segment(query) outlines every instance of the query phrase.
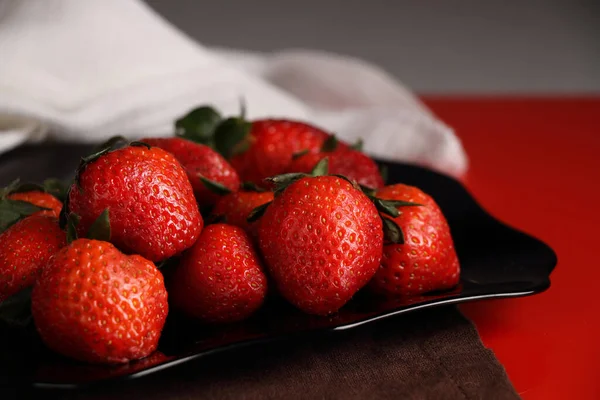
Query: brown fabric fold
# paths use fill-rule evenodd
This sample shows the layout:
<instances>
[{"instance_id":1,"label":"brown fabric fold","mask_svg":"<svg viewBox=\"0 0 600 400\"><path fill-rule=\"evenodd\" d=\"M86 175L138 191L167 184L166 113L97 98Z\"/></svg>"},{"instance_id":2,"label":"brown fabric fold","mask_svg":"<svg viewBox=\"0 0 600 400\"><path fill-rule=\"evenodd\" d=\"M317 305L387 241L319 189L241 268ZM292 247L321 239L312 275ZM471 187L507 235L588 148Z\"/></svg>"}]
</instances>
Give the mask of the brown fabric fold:
<instances>
[{"instance_id":1,"label":"brown fabric fold","mask_svg":"<svg viewBox=\"0 0 600 400\"><path fill-rule=\"evenodd\" d=\"M70 399L143 399L147 400L238 399L487 399L519 399L504 370L491 351L483 346L473 325L454 307L444 307L439 309L422 311L346 331L315 335L246 348L206 357L165 371L136 380L75 391L33 392L34 397Z\"/></svg>"}]
</instances>

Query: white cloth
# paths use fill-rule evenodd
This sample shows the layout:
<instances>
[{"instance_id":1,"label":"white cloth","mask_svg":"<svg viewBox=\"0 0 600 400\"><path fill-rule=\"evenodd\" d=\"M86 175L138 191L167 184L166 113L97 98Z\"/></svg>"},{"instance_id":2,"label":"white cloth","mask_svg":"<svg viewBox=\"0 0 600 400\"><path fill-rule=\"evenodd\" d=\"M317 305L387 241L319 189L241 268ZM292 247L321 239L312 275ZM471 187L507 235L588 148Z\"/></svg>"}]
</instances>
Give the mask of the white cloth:
<instances>
[{"instance_id":1,"label":"white cloth","mask_svg":"<svg viewBox=\"0 0 600 400\"><path fill-rule=\"evenodd\" d=\"M168 135L173 133L173 120L200 104L212 104L226 115L239 114L240 98L246 101L248 118L283 117L304 120L336 133L340 138L351 142L361 137L365 140L365 151L377 157L419 164L456 176L462 175L467 167L467 158L460 142L451 129L438 120L405 88L382 70L361 60L311 51L293 50L271 54L257 54L225 49L210 49L190 39L139 0L0 0L0 153L27 141L42 139L47 132L59 141L95 142L119 133L130 137Z\"/></svg>"}]
</instances>

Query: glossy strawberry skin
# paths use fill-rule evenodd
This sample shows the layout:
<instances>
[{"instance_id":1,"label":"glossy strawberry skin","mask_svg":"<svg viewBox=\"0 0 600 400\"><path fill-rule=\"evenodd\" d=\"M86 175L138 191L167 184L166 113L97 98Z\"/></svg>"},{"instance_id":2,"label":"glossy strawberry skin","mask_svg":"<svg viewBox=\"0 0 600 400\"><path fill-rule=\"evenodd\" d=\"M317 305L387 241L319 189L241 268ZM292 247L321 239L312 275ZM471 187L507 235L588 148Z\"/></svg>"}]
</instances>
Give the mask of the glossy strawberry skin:
<instances>
[{"instance_id":1,"label":"glossy strawberry skin","mask_svg":"<svg viewBox=\"0 0 600 400\"><path fill-rule=\"evenodd\" d=\"M86 239L78 239L58 252L41 274L32 291L32 312L37 330L46 345L60 354L85 362L104 364L122 363L147 356L155 350L168 313L167 295L162 276L154 264L138 255L126 256L110 243Z\"/></svg>"},{"instance_id":2,"label":"glossy strawberry skin","mask_svg":"<svg viewBox=\"0 0 600 400\"><path fill-rule=\"evenodd\" d=\"M10 227L0 235L0 302L33 284L52 256L66 245L66 234L60 229L57 218L40 215L33 215L18 222Z\"/></svg>"},{"instance_id":3,"label":"glossy strawberry skin","mask_svg":"<svg viewBox=\"0 0 600 400\"><path fill-rule=\"evenodd\" d=\"M382 223L376 208L367 196L344 179L331 176L302 178L286 188L267 209L261 220L259 231L259 244L268 269L280 292L289 302L307 313L325 315L336 312L360 289L370 280L377 269L382 255L383 240Z\"/></svg>"},{"instance_id":4,"label":"glossy strawberry skin","mask_svg":"<svg viewBox=\"0 0 600 400\"><path fill-rule=\"evenodd\" d=\"M179 162L169 153L157 147L131 146L110 152L89 163L79 175L79 183L75 182L69 191L69 211L82 217L78 227L79 237L85 236L90 226L105 209L109 210L111 230L111 242L124 252L141 255L152 261L161 261L179 253L192 246L201 231L203 223L188 177Z\"/></svg>"},{"instance_id":5,"label":"glossy strawberry skin","mask_svg":"<svg viewBox=\"0 0 600 400\"><path fill-rule=\"evenodd\" d=\"M248 318L262 305L267 291L267 280L260 264L259 257L252 245L250 238L240 227L224 224L214 224L206 227L193 247L185 253L181 262L174 273L170 290L174 305L189 316L206 322L217 323L235 322Z\"/></svg>"},{"instance_id":6,"label":"glossy strawberry skin","mask_svg":"<svg viewBox=\"0 0 600 400\"><path fill-rule=\"evenodd\" d=\"M247 141L249 148L240 154L233 157L230 161L243 181L248 181L260 184L265 178L284 173L288 169L294 154L306 150L313 152L318 152L324 142L329 136L326 132L316 127L297 121L271 119L273 120L257 120L253 122Z\"/></svg>"},{"instance_id":7,"label":"glossy strawberry skin","mask_svg":"<svg viewBox=\"0 0 600 400\"><path fill-rule=\"evenodd\" d=\"M360 184L374 189L378 189L384 187L384 182L377 165L374 160L365 154L359 151L350 149L342 149L332 152L309 153L293 160L287 172L310 172L317 163L324 158L328 156L329 164L329 174L334 175L341 175L356 181Z\"/></svg>"},{"instance_id":8,"label":"glossy strawberry skin","mask_svg":"<svg viewBox=\"0 0 600 400\"><path fill-rule=\"evenodd\" d=\"M209 180L219 183L231 191L239 190L240 180L236 171L221 155L207 146L184 139L180 138L145 138L140 141L163 149L173 154L185 169L193 188L198 203L203 207L211 206L218 200L219 195L213 192L206 187L199 177L202 176Z\"/></svg>"},{"instance_id":9,"label":"glossy strawberry skin","mask_svg":"<svg viewBox=\"0 0 600 400\"><path fill-rule=\"evenodd\" d=\"M27 192L23 192L13 193L8 196L9 199L14 200L18 200L28 202L39 207L50 209L48 210L40 211L35 215L39 215L58 218L60 214L63 205L61 201L51 194L40 191L29 191Z\"/></svg>"},{"instance_id":10,"label":"glossy strawberry skin","mask_svg":"<svg viewBox=\"0 0 600 400\"><path fill-rule=\"evenodd\" d=\"M412 296L432 291L449 289L457 285L460 277L460 267L448 224L441 210L432 198L417 188L401 184L396 184L385 187L377 192L377 197L388 200L400 200L422 204L422 207L412 206L400 208L401 214L393 220L402 228L405 238L405 244L385 244L381 265L370 284L371 288L381 294L389 296Z\"/></svg>"},{"instance_id":11,"label":"glossy strawberry skin","mask_svg":"<svg viewBox=\"0 0 600 400\"><path fill-rule=\"evenodd\" d=\"M273 192L267 191L263 192L247 191L239 191L220 197L211 213L215 216L220 216L224 217L226 223L240 227L246 231L253 239L257 239L258 231L260 220L249 223L247 220L248 215L256 208L273 200L274 197Z\"/></svg>"}]
</instances>

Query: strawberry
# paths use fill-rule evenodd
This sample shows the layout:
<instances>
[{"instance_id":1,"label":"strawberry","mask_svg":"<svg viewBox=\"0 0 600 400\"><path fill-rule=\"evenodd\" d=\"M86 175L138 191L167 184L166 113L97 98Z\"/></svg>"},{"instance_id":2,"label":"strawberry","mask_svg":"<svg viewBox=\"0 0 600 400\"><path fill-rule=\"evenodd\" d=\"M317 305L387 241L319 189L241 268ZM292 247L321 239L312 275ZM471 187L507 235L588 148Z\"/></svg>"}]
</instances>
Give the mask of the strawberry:
<instances>
[{"instance_id":1,"label":"strawberry","mask_svg":"<svg viewBox=\"0 0 600 400\"><path fill-rule=\"evenodd\" d=\"M60 229L57 218L44 216L39 213L22 219L0 234L0 302L27 287L31 286L50 258L61 248L66 245L65 233Z\"/></svg>"},{"instance_id":2,"label":"strawberry","mask_svg":"<svg viewBox=\"0 0 600 400\"><path fill-rule=\"evenodd\" d=\"M174 272L170 289L174 305L190 316L206 322L224 323L243 320L255 312L263 303L267 290L267 280L264 274L257 255L247 234L240 227L224 224L214 224L206 227L193 247L185 253L180 264Z\"/></svg>"},{"instance_id":3,"label":"strawberry","mask_svg":"<svg viewBox=\"0 0 600 400\"><path fill-rule=\"evenodd\" d=\"M361 185L371 188L377 189L384 186L384 182L378 167L374 160L365 154L359 151L351 149L344 149L331 152L308 153L295 158L290 165L287 172L310 172L321 159L329 157L329 173L335 175L342 175L348 178L356 181Z\"/></svg>"},{"instance_id":4,"label":"strawberry","mask_svg":"<svg viewBox=\"0 0 600 400\"><path fill-rule=\"evenodd\" d=\"M370 284L371 288L377 292L386 295L416 295L432 291L448 289L457 285L460 273L459 261L456 254L449 226L442 212L433 199L418 188L401 184L397 184L385 187L377 192L377 196L382 199L408 202L421 204L421 206L402 207L402 211L393 221L402 229L404 236L404 244L385 244L381 265Z\"/></svg>"},{"instance_id":5,"label":"strawberry","mask_svg":"<svg viewBox=\"0 0 600 400\"><path fill-rule=\"evenodd\" d=\"M219 113L210 107L200 107L191 111L176 121L175 127L178 135L213 147L229 161L244 181L261 184L264 178L284 173L288 170L294 155L301 152L316 153L332 135L317 127L304 122L286 119L260 119L252 121L245 120L245 109L243 103L240 116L223 119ZM347 148L347 144L339 143L339 148Z\"/></svg>"},{"instance_id":6,"label":"strawberry","mask_svg":"<svg viewBox=\"0 0 600 400\"><path fill-rule=\"evenodd\" d=\"M15 193L8 196L8 199L26 201L39 207L49 209L37 212L40 215L58 218L63 205L62 202L52 195L51 194L39 191L32 191L28 192Z\"/></svg>"},{"instance_id":7,"label":"strawberry","mask_svg":"<svg viewBox=\"0 0 600 400\"><path fill-rule=\"evenodd\" d=\"M59 195L61 190L58 186L60 184L57 180L51 179L46 180L43 185L28 183L20 183L19 179L14 180L7 187L0 189L0 203L5 202L8 200L26 202L42 208L35 214L58 218L62 207L62 201L55 196ZM0 209L2 209L6 204L0 204Z\"/></svg>"},{"instance_id":8,"label":"strawberry","mask_svg":"<svg viewBox=\"0 0 600 400\"><path fill-rule=\"evenodd\" d=\"M241 144L242 150L231 158L231 163L240 174L244 181L250 181L258 184L265 178L286 172L291 164L293 155L302 151L317 152L325 141L330 135L318 128L302 122L286 120L258 120L253 122L247 136ZM244 146L248 146L247 150L243 151Z\"/></svg>"},{"instance_id":9,"label":"strawberry","mask_svg":"<svg viewBox=\"0 0 600 400\"><path fill-rule=\"evenodd\" d=\"M150 145L155 146L172 153L185 169L193 188L197 200L201 207L205 207L212 206L219 199L219 194L214 193L216 182L216 188L222 192L235 191L239 189L240 181L237 173L233 167L218 153L209 147L205 145L193 142L179 137L173 138L161 138L157 139L147 138L140 140ZM205 182L208 180L212 182Z\"/></svg>"},{"instance_id":10,"label":"strawberry","mask_svg":"<svg viewBox=\"0 0 600 400\"><path fill-rule=\"evenodd\" d=\"M63 226L69 214L76 214L81 218L77 229L80 234L88 231L92 223L106 210L110 210L110 223L112 227L111 241L120 249L128 253L138 254L152 261L160 261L180 253L194 244L204 224L193 194L193 190L185 171L173 155L157 147L151 147L135 142L123 148L112 150L113 141L101 151L84 159L78 170L77 177L70 189L62 220Z\"/></svg>"},{"instance_id":11,"label":"strawberry","mask_svg":"<svg viewBox=\"0 0 600 400\"><path fill-rule=\"evenodd\" d=\"M220 198L215 205L212 211L213 216L217 217L223 217L226 223L240 227L246 231L253 239L257 238L258 221L250 222L247 220L251 212L256 208L272 201L274 196L272 191L256 191L256 189L245 189L240 191L228 194Z\"/></svg>"},{"instance_id":12,"label":"strawberry","mask_svg":"<svg viewBox=\"0 0 600 400\"><path fill-rule=\"evenodd\" d=\"M374 204L360 189L345 179L334 176L308 176L304 174L290 174L270 179L277 184L276 197L270 205L262 207L263 216L257 211L253 216L260 217L259 244L267 267L281 294L296 307L310 314L325 315L336 312L360 289L367 284L377 270L382 256L383 240L382 221ZM322 175L319 162L319 168L315 168L312 175Z\"/></svg>"},{"instance_id":13,"label":"strawberry","mask_svg":"<svg viewBox=\"0 0 600 400\"><path fill-rule=\"evenodd\" d=\"M37 329L44 343L53 350L63 355L85 362L105 364L123 363L148 356L155 350L168 313L167 295L162 276L153 263L138 255L126 256L108 242L86 239L77 239L59 251L51 260L34 285L31 298L32 315Z\"/></svg>"}]
</instances>

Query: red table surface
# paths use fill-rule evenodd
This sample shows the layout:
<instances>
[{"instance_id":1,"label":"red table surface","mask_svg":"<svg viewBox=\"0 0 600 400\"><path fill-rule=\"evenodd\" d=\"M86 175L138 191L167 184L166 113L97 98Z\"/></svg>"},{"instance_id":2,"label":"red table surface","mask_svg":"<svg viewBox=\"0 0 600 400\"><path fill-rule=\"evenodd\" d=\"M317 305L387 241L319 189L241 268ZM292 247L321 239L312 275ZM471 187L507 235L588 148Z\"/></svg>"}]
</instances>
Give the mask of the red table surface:
<instances>
[{"instance_id":1,"label":"red table surface","mask_svg":"<svg viewBox=\"0 0 600 400\"><path fill-rule=\"evenodd\" d=\"M474 321L485 345L492 349L505 368L516 389L524 399L600 399L600 321L598 308L600 295L600 137L600 97L524 98L424 97L425 103L459 135L470 159L470 168L463 182L484 208L500 219L544 241L556 251L559 262L551 277L552 287L543 294L517 299L484 301L460 306L464 313Z\"/></svg>"}]
</instances>

